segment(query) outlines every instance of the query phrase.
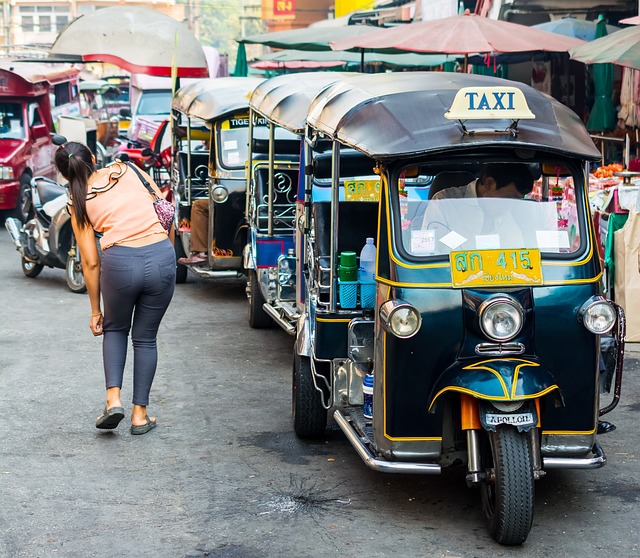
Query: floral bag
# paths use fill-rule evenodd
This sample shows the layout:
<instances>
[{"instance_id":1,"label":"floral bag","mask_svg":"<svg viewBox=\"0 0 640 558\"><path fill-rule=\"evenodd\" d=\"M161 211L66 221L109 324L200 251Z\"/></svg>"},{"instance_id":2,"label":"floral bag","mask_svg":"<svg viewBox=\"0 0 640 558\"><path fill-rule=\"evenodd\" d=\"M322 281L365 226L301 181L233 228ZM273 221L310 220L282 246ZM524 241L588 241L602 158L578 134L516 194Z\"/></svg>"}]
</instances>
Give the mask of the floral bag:
<instances>
[{"instance_id":1,"label":"floral bag","mask_svg":"<svg viewBox=\"0 0 640 558\"><path fill-rule=\"evenodd\" d=\"M170 202L157 195L156 191L152 188L150 184L134 165L127 163L125 164L134 171L142 183L150 193L154 199L153 203L156 213L161 224L166 231L170 230L173 224L175 215L175 206Z\"/></svg>"}]
</instances>

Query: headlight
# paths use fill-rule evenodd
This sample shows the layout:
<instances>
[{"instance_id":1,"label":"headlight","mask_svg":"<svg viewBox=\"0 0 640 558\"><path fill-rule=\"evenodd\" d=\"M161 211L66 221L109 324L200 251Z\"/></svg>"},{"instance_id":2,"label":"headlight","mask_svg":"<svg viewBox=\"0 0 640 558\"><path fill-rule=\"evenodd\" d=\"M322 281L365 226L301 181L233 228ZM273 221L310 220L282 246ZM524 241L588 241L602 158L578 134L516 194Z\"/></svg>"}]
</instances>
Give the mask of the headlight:
<instances>
[{"instance_id":1,"label":"headlight","mask_svg":"<svg viewBox=\"0 0 640 558\"><path fill-rule=\"evenodd\" d=\"M584 326L591 332L598 335L606 333L611 330L615 323L617 318L615 310L611 304L601 297L591 297L581 308L578 313L579 318L581 319Z\"/></svg>"},{"instance_id":2,"label":"headlight","mask_svg":"<svg viewBox=\"0 0 640 558\"><path fill-rule=\"evenodd\" d=\"M515 412L523 406L524 402L522 399L517 401L491 401L491 404L498 410L502 412Z\"/></svg>"},{"instance_id":3,"label":"headlight","mask_svg":"<svg viewBox=\"0 0 640 558\"><path fill-rule=\"evenodd\" d=\"M3 180L10 180L14 179L14 175L13 168L8 166L0 166L0 179Z\"/></svg>"},{"instance_id":4,"label":"headlight","mask_svg":"<svg viewBox=\"0 0 640 558\"><path fill-rule=\"evenodd\" d=\"M413 336L420 329L421 323L421 315L413 306L401 300L389 300L381 305L379 315L383 328L388 332L400 338L408 338Z\"/></svg>"},{"instance_id":5,"label":"headlight","mask_svg":"<svg viewBox=\"0 0 640 558\"><path fill-rule=\"evenodd\" d=\"M221 186L216 186L211 193L212 200L217 203L223 203L227 200L229 195L228 191L225 187Z\"/></svg>"},{"instance_id":6,"label":"headlight","mask_svg":"<svg viewBox=\"0 0 640 558\"><path fill-rule=\"evenodd\" d=\"M486 299L479 307L479 316L480 326L484 334L492 340L501 342L510 340L517 336L520 332L522 328L524 320L524 312L520 304L515 300L505 295L500 295Z\"/></svg>"}]
</instances>

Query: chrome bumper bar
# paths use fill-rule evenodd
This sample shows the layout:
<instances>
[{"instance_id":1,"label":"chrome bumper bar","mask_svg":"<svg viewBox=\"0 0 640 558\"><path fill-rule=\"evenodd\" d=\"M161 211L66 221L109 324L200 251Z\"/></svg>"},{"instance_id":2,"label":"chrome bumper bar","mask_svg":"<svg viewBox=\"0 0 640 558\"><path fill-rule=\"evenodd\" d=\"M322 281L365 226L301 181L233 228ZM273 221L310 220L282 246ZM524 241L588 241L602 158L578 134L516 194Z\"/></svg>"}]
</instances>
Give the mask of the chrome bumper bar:
<instances>
[{"instance_id":1,"label":"chrome bumper bar","mask_svg":"<svg viewBox=\"0 0 640 558\"><path fill-rule=\"evenodd\" d=\"M543 469L595 469L603 467L606 463L607 458L600 444L596 441L592 449L593 457L581 458L555 457L543 457Z\"/></svg>"},{"instance_id":2,"label":"chrome bumper bar","mask_svg":"<svg viewBox=\"0 0 640 558\"><path fill-rule=\"evenodd\" d=\"M392 473L419 474L441 474L441 466L437 464L393 461L376 458L373 455L357 433L352 427L349 421L339 410L334 410L334 418L358 454L368 467L379 472Z\"/></svg>"}]
</instances>

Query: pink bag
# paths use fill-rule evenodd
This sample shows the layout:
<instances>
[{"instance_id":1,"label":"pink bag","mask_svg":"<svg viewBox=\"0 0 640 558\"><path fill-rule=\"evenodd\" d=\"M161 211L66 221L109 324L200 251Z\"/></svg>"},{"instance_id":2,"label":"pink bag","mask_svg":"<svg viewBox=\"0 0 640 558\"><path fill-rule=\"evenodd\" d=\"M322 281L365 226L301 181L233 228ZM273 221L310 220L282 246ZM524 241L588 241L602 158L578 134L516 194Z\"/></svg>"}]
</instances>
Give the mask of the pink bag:
<instances>
[{"instance_id":1,"label":"pink bag","mask_svg":"<svg viewBox=\"0 0 640 558\"><path fill-rule=\"evenodd\" d=\"M154 198L153 204L160 223L164 229L168 232L173 224L175 216L175 206L170 202L160 197L134 165L127 163L127 165L135 172L142 183L149 191Z\"/></svg>"}]
</instances>

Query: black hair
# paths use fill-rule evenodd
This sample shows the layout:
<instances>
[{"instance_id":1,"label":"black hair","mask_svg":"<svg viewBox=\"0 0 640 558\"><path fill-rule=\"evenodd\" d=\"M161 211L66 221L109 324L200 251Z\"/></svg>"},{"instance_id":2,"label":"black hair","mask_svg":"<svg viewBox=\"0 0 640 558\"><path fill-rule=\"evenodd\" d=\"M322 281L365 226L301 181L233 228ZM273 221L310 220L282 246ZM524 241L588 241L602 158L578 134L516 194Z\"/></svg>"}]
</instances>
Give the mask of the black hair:
<instances>
[{"instance_id":1,"label":"black hair","mask_svg":"<svg viewBox=\"0 0 640 558\"><path fill-rule=\"evenodd\" d=\"M79 225L90 228L91 224L86 211L86 203L88 179L95 170L92 153L86 145L76 142L67 142L56 150L54 161L59 172L69 181L70 195L76 219Z\"/></svg>"},{"instance_id":2,"label":"black hair","mask_svg":"<svg viewBox=\"0 0 640 558\"><path fill-rule=\"evenodd\" d=\"M514 183L519 193L523 195L530 193L533 188L533 178L531 172L526 164L510 163L486 163L481 168L479 178L480 182L484 182L485 177L492 177L495 181L497 190L505 187L512 183Z\"/></svg>"}]
</instances>

